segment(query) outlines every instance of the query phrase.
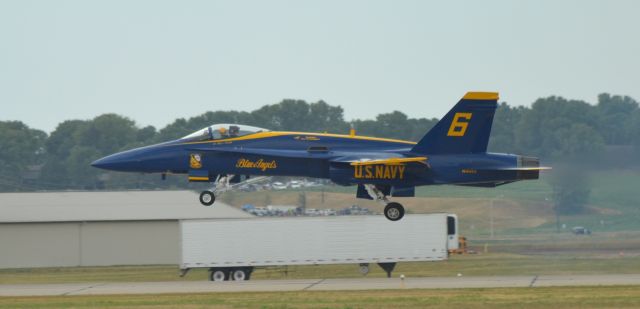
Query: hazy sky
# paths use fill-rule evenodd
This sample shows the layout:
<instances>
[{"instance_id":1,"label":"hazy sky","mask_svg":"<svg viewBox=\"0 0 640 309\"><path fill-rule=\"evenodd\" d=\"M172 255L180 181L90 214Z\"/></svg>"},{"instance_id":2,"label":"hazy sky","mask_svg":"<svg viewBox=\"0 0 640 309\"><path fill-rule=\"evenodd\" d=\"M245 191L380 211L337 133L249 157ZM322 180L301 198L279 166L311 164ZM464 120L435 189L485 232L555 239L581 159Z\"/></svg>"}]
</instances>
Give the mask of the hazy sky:
<instances>
[{"instance_id":1,"label":"hazy sky","mask_svg":"<svg viewBox=\"0 0 640 309\"><path fill-rule=\"evenodd\" d=\"M640 1L272 1L0 1L0 120L20 120L35 128L52 131L59 122L69 119L89 119L102 113L113 112L131 117L140 125L164 126L176 118L194 116L209 110L250 110L288 98L315 101L321 99L344 108L346 118L371 118L380 113L399 110L413 117L440 117L468 90L500 91L502 100L515 105L528 105L541 96L557 95L594 102L598 93L607 92L640 98Z\"/></svg>"}]
</instances>

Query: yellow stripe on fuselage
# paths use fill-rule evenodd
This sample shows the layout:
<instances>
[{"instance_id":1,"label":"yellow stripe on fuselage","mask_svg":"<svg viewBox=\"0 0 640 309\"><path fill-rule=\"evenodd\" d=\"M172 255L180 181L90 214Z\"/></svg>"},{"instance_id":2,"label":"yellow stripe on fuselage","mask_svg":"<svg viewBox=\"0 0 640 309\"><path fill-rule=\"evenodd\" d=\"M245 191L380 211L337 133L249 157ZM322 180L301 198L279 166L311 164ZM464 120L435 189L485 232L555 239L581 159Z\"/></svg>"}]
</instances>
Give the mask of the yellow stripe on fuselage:
<instances>
[{"instance_id":1,"label":"yellow stripe on fuselage","mask_svg":"<svg viewBox=\"0 0 640 309\"><path fill-rule=\"evenodd\" d=\"M360 161L352 162L349 164L353 166L374 165L382 164L387 165L397 165L405 163L415 162L426 163L427 157L411 157L407 158L394 158L374 160L364 161Z\"/></svg>"},{"instance_id":2,"label":"yellow stripe on fuselage","mask_svg":"<svg viewBox=\"0 0 640 309\"><path fill-rule=\"evenodd\" d=\"M360 136L354 136L339 134L319 133L299 132L277 131L269 131L267 132L261 132L238 137L224 139L193 142L187 142L183 144L222 143L248 140L261 139L282 136L300 136L302 135L307 136L330 137L357 140L363 140L396 143L401 143L411 145L415 145L415 142L394 139Z\"/></svg>"},{"instance_id":3,"label":"yellow stripe on fuselage","mask_svg":"<svg viewBox=\"0 0 640 309\"><path fill-rule=\"evenodd\" d=\"M202 177L194 176L190 176L189 175L188 180L193 181L209 181L209 177Z\"/></svg>"}]
</instances>

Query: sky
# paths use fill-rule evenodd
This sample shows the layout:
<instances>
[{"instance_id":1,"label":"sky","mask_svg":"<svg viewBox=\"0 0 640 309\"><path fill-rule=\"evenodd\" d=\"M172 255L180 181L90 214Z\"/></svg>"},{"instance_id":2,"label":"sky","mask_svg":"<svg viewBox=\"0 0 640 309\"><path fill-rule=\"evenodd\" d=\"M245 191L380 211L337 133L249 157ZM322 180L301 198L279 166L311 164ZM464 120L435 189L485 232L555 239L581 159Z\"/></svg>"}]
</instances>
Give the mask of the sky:
<instances>
[{"instance_id":1,"label":"sky","mask_svg":"<svg viewBox=\"0 0 640 309\"><path fill-rule=\"evenodd\" d=\"M441 117L468 91L498 91L502 101L515 105L531 105L537 98L555 95L594 103L602 92L640 97L640 1L277 1L16 1L0 0L0 120L20 120L31 127L51 132L62 120L89 119L104 113L117 113L133 119L140 126L152 125L161 128L179 117L192 117L210 110L251 110L289 98L313 102L320 100L343 107L346 120L372 118L378 114L399 110L412 117Z\"/></svg>"}]
</instances>

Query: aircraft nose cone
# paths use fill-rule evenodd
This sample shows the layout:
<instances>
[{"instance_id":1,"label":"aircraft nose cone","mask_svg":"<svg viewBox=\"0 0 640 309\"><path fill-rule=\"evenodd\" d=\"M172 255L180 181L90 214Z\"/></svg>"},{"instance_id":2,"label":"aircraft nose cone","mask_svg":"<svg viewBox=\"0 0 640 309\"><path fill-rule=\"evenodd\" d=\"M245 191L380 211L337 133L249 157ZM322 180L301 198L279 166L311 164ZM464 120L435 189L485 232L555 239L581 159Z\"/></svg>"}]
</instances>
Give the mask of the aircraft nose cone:
<instances>
[{"instance_id":1,"label":"aircraft nose cone","mask_svg":"<svg viewBox=\"0 0 640 309\"><path fill-rule=\"evenodd\" d=\"M110 169L114 164L113 160L108 157L103 157L103 158L96 160L90 164L93 167L105 169Z\"/></svg>"},{"instance_id":2,"label":"aircraft nose cone","mask_svg":"<svg viewBox=\"0 0 640 309\"><path fill-rule=\"evenodd\" d=\"M138 171L141 167L141 159L139 151L126 151L104 157L95 161L91 163L91 166L98 168L110 170L121 171Z\"/></svg>"},{"instance_id":3,"label":"aircraft nose cone","mask_svg":"<svg viewBox=\"0 0 640 309\"><path fill-rule=\"evenodd\" d=\"M89 164L93 167L100 168L101 168L105 165L104 158L103 158L96 160Z\"/></svg>"}]
</instances>

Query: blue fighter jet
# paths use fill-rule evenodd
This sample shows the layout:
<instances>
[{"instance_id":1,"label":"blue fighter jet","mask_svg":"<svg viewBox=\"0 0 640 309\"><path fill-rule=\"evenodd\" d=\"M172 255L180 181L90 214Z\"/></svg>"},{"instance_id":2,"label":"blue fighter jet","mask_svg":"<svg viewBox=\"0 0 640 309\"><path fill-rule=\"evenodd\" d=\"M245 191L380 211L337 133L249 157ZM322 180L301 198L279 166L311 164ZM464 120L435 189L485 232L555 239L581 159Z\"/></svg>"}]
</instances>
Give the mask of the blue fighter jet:
<instances>
[{"instance_id":1,"label":"blue fighter jet","mask_svg":"<svg viewBox=\"0 0 640 309\"><path fill-rule=\"evenodd\" d=\"M213 188L200 193L200 202L206 206L212 205L218 195L239 183L244 183L258 177L281 176L292 176L322 178L344 186L357 185L357 198L373 199L385 204L384 213L387 219L394 221L400 220L405 213L402 204L389 201L388 197L414 197L415 186L448 184L481 187L493 187L521 180L538 179L541 168L537 158L510 154L488 153L487 148L494 115L497 106L498 92L469 92L418 142L359 136L352 130L349 135L318 133L271 131L263 128L233 124L217 124L202 129L177 140L117 153L100 159L91 164L95 167L118 171L148 173L175 174L187 174L190 182L214 182Z\"/></svg>"}]
</instances>

